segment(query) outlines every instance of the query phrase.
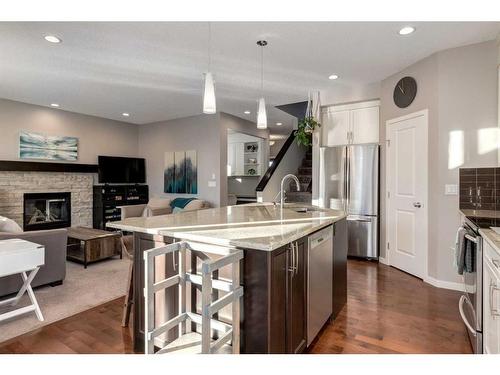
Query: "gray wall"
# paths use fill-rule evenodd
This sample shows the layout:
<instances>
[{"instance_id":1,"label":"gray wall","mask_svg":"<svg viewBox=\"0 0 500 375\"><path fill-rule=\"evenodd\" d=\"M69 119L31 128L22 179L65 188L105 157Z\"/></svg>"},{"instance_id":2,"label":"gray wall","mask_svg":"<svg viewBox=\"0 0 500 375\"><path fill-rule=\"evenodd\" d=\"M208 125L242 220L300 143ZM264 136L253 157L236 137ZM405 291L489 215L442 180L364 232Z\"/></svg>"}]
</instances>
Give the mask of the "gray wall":
<instances>
[{"instance_id":1,"label":"gray wall","mask_svg":"<svg viewBox=\"0 0 500 375\"><path fill-rule=\"evenodd\" d=\"M182 196L192 197L192 195L172 194L163 193L163 177L165 152L174 151L197 150L198 178L198 192L196 196L207 201L213 206L218 206L220 202L220 185L221 175L220 160L221 156L220 123L220 114L213 115L202 115L143 125L139 126L139 156L146 158L147 170L147 181L150 187L150 196L167 196L171 198ZM217 187L208 187L208 181L214 179L217 183Z\"/></svg>"},{"instance_id":2,"label":"gray wall","mask_svg":"<svg viewBox=\"0 0 500 375\"><path fill-rule=\"evenodd\" d=\"M275 170L264 190L257 195L264 201L262 202L272 202L280 191L281 181L284 176L288 174L297 174L298 169L301 165L306 153L307 148L302 146L298 146L295 140L290 146L280 163Z\"/></svg>"},{"instance_id":3,"label":"gray wall","mask_svg":"<svg viewBox=\"0 0 500 375\"><path fill-rule=\"evenodd\" d=\"M478 135L481 130L492 128L495 135L497 124L497 42L491 41L439 52L382 81L381 88L381 120L380 124L381 160L381 255L385 257L385 198L386 194L385 181L385 155L386 121L390 119L425 109L429 109L429 163L428 167L429 173L429 275L439 280L459 283L460 279L453 268L452 247L454 245L455 235L460 219L458 211L458 196L444 195L444 184L458 184L458 167L449 168L448 144L451 131L464 131L464 161L461 167L497 166L497 148L483 152L478 144ZM418 84L418 93L414 102L407 109L401 109L395 106L392 99L393 90L397 81L405 75L414 76Z\"/></svg>"},{"instance_id":4,"label":"gray wall","mask_svg":"<svg viewBox=\"0 0 500 375\"><path fill-rule=\"evenodd\" d=\"M139 125L139 156L146 158L148 183L150 187L151 196L166 196L172 198L182 196L192 197L194 195L172 194L163 193L164 154L168 151L196 150L198 167L198 192L196 196L209 202L214 207L227 205L227 128L264 138L268 137L268 130L257 130L254 123L223 113L218 113L213 115L202 115L143 125ZM208 181L215 181L216 187L208 187Z\"/></svg>"},{"instance_id":5,"label":"gray wall","mask_svg":"<svg viewBox=\"0 0 500 375\"><path fill-rule=\"evenodd\" d=\"M287 139L287 137L286 137L282 139L278 139L274 141L275 143L271 146L270 147L270 158L275 158L283 146Z\"/></svg>"},{"instance_id":6,"label":"gray wall","mask_svg":"<svg viewBox=\"0 0 500 375\"><path fill-rule=\"evenodd\" d=\"M260 177L237 177L239 178L232 177L228 177L228 194L234 194L238 196L247 196L256 197L256 188L260 180Z\"/></svg>"},{"instance_id":7,"label":"gray wall","mask_svg":"<svg viewBox=\"0 0 500 375\"><path fill-rule=\"evenodd\" d=\"M227 169L227 130L230 129L239 132L259 137L264 139L264 143L263 152L268 152L269 148L268 140L269 136L269 129L257 129L255 122L248 121L226 113L220 113L220 148L221 152L220 165L221 170L220 189L220 205L223 206L227 205L228 186ZM250 182L250 186L243 187L239 186L242 192L250 192L252 187L255 193L256 179L248 181L245 179L241 183ZM263 155L263 160L268 160L268 155Z\"/></svg>"},{"instance_id":8,"label":"gray wall","mask_svg":"<svg viewBox=\"0 0 500 375\"><path fill-rule=\"evenodd\" d=\"M0 123L1 135L0 160L19 160L19 131L26 131L37 132L49 135L71 136L79 138L77 163L83 163L96 164L98 155L131 156L137 156L138 146L138 133L137 126L132 124L90 116L8 100L0 99Z\"/></svg>"},{"instance_id":9,"label":"gray wall","mask_svg":"<svg viewBox=\"0 0 500 375\"><path fill-rule=\"evenodd\" d=\"M364 85L348 84L343 85L340 81L332 81L332 87L326 90L320 91L321 103L322 106L326 106L345 103L364 101L372 99L376 99L380 97L380 93L381 87L380 82L376 82Z\"/></svg>"}]
</instances>

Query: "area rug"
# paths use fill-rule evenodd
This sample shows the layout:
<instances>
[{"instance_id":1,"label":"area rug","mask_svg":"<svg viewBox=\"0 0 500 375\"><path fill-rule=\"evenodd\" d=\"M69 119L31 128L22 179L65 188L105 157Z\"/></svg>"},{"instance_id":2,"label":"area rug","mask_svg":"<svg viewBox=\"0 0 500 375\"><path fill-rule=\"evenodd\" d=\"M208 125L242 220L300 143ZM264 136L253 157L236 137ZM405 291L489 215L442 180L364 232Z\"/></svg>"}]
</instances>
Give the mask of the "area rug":
<instances>
[{"instance_id":1,"label":"area rug","mask_svg":"<svg viewBox=\"0 0 500 375\"><path fill-rule=\"evenodd\" d=\"M67 274L63 284L55 287L46 286L35 289L35 294L45 319L43 322L38 321L34 312L5 321L0 323L0 342L4 341L73 315L125 295L129 265L130 259L111 259L91 264L86 269L81 265L71 262L67 262ZM29 304L29 299L26 294L18 306L23 306ZM10 308L2 307L0 313L10 310Z\"/></svg>"}]
</instances>

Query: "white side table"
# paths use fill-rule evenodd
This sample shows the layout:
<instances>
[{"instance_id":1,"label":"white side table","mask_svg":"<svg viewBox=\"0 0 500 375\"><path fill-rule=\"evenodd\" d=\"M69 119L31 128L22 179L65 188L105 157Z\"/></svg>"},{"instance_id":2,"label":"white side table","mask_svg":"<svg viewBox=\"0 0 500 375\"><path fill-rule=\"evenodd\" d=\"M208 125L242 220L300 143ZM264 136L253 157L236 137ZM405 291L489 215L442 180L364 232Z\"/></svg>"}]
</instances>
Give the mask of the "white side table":
<instances>
[{"instance_id":1,"label":"white side table","mask_svg":"<svg viewBox=\"0 0 500 375\"><path fill-rule=\"evenodd\" d=\"M0 314L0 322L13 317L33 311L35 312L37 317L40 321L44 320L43 316L31 286L31 283L42 265L44 265L44 256L45 252L44 247L45 246L19 239L0 240L0 277L21 273L23 284L15 297L0 301L0 306L5 305L15 306L26 291L31 301L31 305L13 310L6 313Z\"/></svg>"}]
</instances>

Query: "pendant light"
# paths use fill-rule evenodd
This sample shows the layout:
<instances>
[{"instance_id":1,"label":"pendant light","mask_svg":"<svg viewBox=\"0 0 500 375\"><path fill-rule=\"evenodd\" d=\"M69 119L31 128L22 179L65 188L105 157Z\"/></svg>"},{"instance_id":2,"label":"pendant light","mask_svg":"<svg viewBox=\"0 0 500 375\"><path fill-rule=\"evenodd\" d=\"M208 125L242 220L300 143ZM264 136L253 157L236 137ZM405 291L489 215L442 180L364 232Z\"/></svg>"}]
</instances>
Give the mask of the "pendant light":
<instances>
[{"instance_id":1,"label":"pendant light","mask_svg":"<svg viewBox=\"0 0 500 375\"><path fill-rule=\"evenodd\" d=\"M215 90L213 76L211 72L211 25L212 24L208 23L208 71L205 75L203 105L203 113L208 114L212 114L216 113L216 103Z\"/></svg>"},{"instance_id":2,"label":"pendant light","mask_svg":"<svg viewBox=\"0 0 500 375\"><path fill-rule=\"evenodd\" d=\"M261 48L261 96L259 100L258 108L257 123L257 129L267 129L267 120L266 107L265 100L263 94L263 85L264 77L263 59L264 61L263 54L264 48L267 44L267 41L263 40L259 40L257 43Z\"/></svg>"}]
</instances>

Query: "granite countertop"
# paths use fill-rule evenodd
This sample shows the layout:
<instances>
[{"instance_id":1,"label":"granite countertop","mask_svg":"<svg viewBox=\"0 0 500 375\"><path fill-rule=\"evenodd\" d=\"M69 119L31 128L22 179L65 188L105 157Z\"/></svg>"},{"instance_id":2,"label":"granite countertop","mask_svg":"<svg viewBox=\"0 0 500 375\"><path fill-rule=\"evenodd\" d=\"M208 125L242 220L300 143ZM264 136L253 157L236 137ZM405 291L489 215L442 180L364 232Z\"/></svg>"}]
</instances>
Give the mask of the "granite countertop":
<instances>
[{"instance_id":1,"label":"granite countertop","mask_svg":"<svg viewBox=\"0 0 500 375\"><path fill-rule=\"evenodd\" d=\"M483 228L479 229L479 231L483 239L487 241L500 256L500 235L491 229L487 228Z\"/></svg>"},{"instance_id":2,"label":"granite countertop","mask_svg":"<svg viewBox=\"0 0 500 375\"><path fill-rule=\"evenodd\" d=\"M460 209L460 212L464 215L468 217L473 217L482 218L493 219L500 218L500 211L492 210L484 210L464 209Z\"/></svg>"},{"instance_id":3,"label":"granite countertop","mask_svg":"<svg viewBox=\"0 0 500 375\"><path fill-rule=\"evenodd\" d=\"M239 205L144 218L129 218L122 221L108 223L107 226L133 232L138 232L168 236L176 238L220 245L270 251L316 231L346 217L343 211L325 209L299 204L287 204L283 209L270 203L257 203L255 204ZM297 212L293 209L298 207L311 207L313 211L303 212Z\"/></svg>"}]
</instances>

